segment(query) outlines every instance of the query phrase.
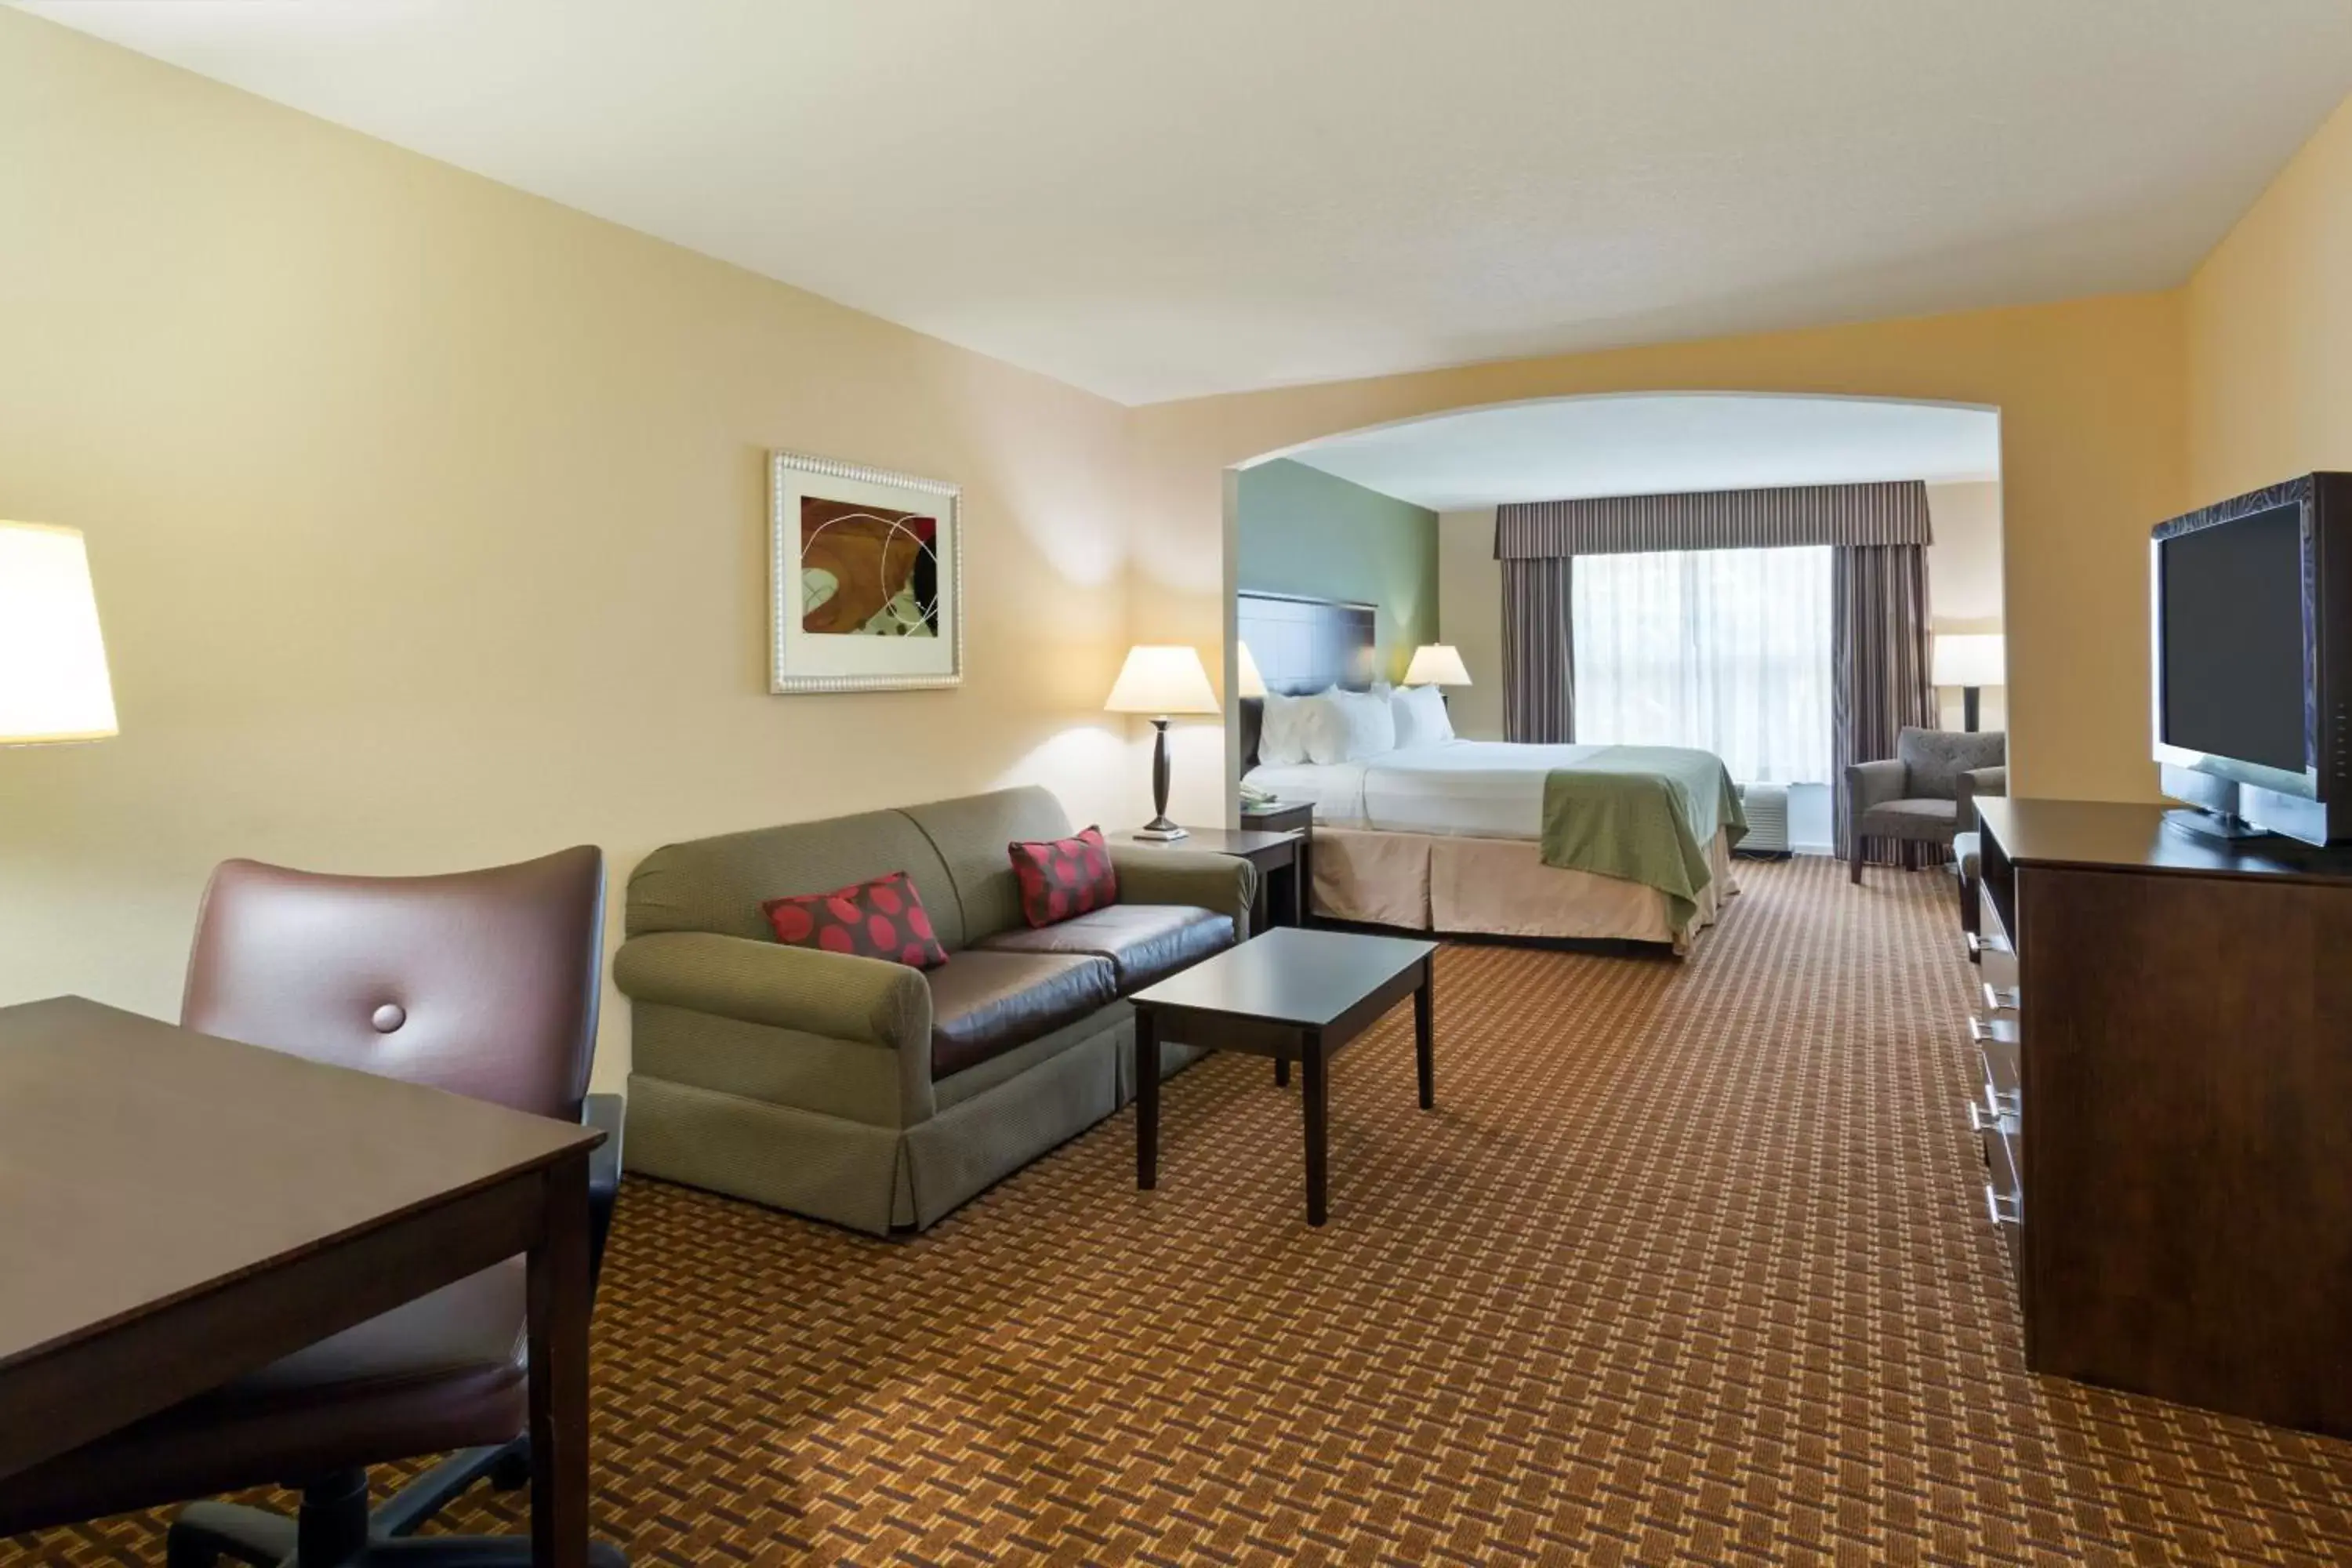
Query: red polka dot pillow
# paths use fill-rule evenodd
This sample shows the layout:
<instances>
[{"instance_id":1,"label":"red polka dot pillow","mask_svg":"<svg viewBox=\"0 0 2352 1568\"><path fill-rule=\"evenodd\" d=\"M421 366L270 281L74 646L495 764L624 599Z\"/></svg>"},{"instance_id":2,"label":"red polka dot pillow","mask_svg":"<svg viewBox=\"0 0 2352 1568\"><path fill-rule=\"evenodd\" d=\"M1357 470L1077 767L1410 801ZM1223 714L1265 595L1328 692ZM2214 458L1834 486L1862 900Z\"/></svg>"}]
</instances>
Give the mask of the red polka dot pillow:
<instances>
[{"instance_id":1,"label":"red polka dot pillow","mask_svg":"<svg viewBox=\"0 0 2352 1568\"><path fill-rule=\"evenodd\" d=\"M923 970L947 963L950 958L938 941L918 893L907 873L900 871L827 893L797 895L769 900L761 905L779 942L784 944L895 962Z\"/></svg>"},{"instance_id":2,"label":"red polka dot pillow","mask_svg":"<svg viewBox=\"0 0 2352 1568\"><path fill-rule=\"evenodd\" d=\"M1013 842L1009 845L1010 859L1020 886L1024 917L1031 928L1042 928L1116 902L1117 879L1104 837L1098 828L1091 826L1074 837L1050 841Z\"/></svg>"}]
</instances>

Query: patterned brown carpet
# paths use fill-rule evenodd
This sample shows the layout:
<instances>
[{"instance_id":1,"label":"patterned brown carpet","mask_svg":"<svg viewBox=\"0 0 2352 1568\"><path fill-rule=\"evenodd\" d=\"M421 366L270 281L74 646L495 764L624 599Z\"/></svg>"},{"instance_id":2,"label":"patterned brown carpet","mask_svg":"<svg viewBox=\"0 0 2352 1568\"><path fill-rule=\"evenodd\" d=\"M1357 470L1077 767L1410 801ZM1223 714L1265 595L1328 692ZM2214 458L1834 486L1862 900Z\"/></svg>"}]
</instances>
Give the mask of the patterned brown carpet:
<instances>
[{"instance_id":1,"label":"patterned brown carpet","mask_svg":"<svg viewBox=\"0 0 2352 1568\"><path fill-rule=\"evenodd\" d=\"M2352 1447L2028 1376L2002 1253L1982 1214L1979 1163L1962 1122L1965 986L1948 880L1882 871L1861 891L1829 860L1742 868L1746 891L1690 963L1481 946L1448 949L1439 970L1439 1110L1414 1110L1408 1007L1342 1057L1334 1076L1334 1217L1321 1233L1302 1224L1297 1102L1259 1061L1216 1058L1170 1086L1161 1190L1134 1191L1130 1117L1099 1127L915 1240L884 1244L743 1205L646 1182L626 1190L597 1321L600 1527L640 1564L666 1563L2326 1562L2352 1562ZM161 1563L152 1521L131 1519L18 1543L0 1563ZM448 1522L478 1530L518 1524L518 1500L478 1494Z\"/></svg>"}]
</instances>

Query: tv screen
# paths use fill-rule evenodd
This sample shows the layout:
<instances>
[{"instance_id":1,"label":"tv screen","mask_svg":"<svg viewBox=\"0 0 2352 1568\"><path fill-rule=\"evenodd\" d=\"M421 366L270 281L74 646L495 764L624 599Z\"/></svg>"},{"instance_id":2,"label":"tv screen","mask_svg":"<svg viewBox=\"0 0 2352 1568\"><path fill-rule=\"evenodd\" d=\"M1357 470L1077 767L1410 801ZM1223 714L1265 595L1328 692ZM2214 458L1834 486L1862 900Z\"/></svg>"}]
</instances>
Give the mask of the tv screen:
<instances>
[{"instance_id":1,"label":"tv screen","mask_svg":"<svg viewBox=\"0 0 2352 1568\"><path fill-rule=\"evenodd\" d=\"M2301 508L2290 505L2172 537L2161 542L2160 614L2163 742L2177 747L2296 773L2306 769Z\"/></svg>"}]
</instances>

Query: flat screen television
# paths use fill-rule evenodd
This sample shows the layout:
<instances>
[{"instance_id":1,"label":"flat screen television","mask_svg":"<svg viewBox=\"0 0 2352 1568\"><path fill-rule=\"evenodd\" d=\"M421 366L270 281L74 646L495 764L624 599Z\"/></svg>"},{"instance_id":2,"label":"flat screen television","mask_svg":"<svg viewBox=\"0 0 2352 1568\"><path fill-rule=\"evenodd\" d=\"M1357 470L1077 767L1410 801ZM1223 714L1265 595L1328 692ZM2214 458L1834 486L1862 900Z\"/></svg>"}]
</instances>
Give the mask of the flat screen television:
<instances>
[{"instance_id":1,"label":"flat screen television","mask_svg":"<svg viewBox=\"0 0 2352 1568\"><path fill-rule=\"evenodd\" d=\"M2158 526L2152 535L2155 756L2162 766L2164 790L2194 808L2175 816L2183 826L2221 837L2275 833L2321 846L2352 839L2352 475L2318 473L2209 507Z\"/></svg>"}]
</instances>

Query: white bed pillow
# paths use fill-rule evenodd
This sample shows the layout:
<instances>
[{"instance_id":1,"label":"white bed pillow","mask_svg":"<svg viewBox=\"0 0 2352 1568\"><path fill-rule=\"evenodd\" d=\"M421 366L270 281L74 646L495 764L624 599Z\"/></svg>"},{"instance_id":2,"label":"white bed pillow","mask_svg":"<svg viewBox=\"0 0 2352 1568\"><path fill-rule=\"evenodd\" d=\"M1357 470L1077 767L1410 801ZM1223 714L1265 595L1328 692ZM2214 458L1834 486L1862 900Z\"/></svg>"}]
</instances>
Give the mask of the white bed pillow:
<instances>
[{"instance_id":1,"label":"white bed pillow","mask_svg":"<svg viewBox=\"0 0 2352 1568\"><path fill-rule=\"evenodd\" d=\"M1372 694L1333 689L1305 700L1302 727L1309 761L1320 765L1359 761L1394 750L1396 743L1395 723L1389 699Z\"/></svg>"},{"instance_id":2,"label":"white bed pillow","mask_svg":"<svg viewBox=\"0 0 2352 1568\"><path fill-rule=\"evenodd\" d=\"M1307 761L1307 748L1303 727L1305 706L1311 699L1270 692L1262 700L1261 721L1257 754L1261 765L1294 765Z\"/></svg>"},{"instance_id":3,"label":"white bed pillow","mask_svg":"<svg viewBox=\"0 0 2352 1568\"><path fill-rule=\"evenodd\" d=\"M1455 738L1441 690L1434 685L1397 689L1391 699L1398 748L1436 744Z\"/></svg>"}]
</instances>

